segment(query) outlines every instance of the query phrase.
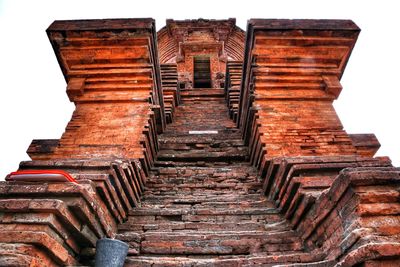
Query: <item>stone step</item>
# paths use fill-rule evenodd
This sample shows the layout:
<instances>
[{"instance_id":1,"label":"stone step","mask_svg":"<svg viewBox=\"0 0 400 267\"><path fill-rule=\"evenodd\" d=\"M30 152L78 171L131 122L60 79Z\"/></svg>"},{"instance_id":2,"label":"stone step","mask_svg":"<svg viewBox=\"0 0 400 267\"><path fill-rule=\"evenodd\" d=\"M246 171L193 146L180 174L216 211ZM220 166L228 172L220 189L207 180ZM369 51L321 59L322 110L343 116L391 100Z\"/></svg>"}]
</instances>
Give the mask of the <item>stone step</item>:
<instances>
[{"instance_id":1,"label":"stone step","mask_svg":"<svg viewBox=\"0 0 400 267\"><path fill-rule=\"evenodd\" d=\"M229 112L226 107L222 107L223 103L220 103L218 108L211 106L209 100L198 103L187 103L188 99L183 98L182 103L176 113L178 119L168 128L172 128L180 125L181 124L189 124L196 125L197 121L203 119L207 119L214 124L217 124L218 122L229 125L235 125L233 121L230 120L227 116ZM193 108L190 106L199 104L204 105L197 108ZM188 114L193 116L188 118ZM193 98L191 101L194 102Z\"/></svg>"},{"instance_id":2,"label":"stone step","mask_svg":"<svg viewBox=\"0 0 400 267\"><path fill-rule=\"evenodd\" d=\"M133 256L127 257L125 264L126 267L140 266L143 267L203 267L207 266L220 267L233 267L262 266L266 267L271 266L280 266L293 263L295 267L299 263L311 263L320 261L323 257L323 255L314 253L290 252L282 252L278 255L271 255L267 253L257 253L249 255L234 256L236 255L228 256L224 255L211 257L213 256L190 256L186 257L182 256L167 256L163 255L141 256ZM309 266L318 267L323 266L328 267L334 265L329 263L326 265L311 265Z\"/></svg>"},{"instance_id":3,"label":"stone step","mask_svg":"<svg viewBox=\"0 0 400 267\"><path fill-rule=\"evenodd\" d=\"M224 89L200 89L195 88L197 89L191 89L181 90L181 95L185 97L189 97L194 96L199 97L218 96L224 97L225 93Z\"/></svg>"},{"instance_id":4,"label":"stone step","mask_svg":"<svg viewBox=\"0 0 400 267\"><path fill-rule=\"evenodd\" d=\"M238 162L229 166L221 166L217 164L213 164L213 165L205 167L201 166L198 167L194 166L170 167L158 168L152 169L154 170L153 175L160 175L177 174L188 177L192 177L198 175L205 175L203 174L215 176L233 175L239 178L243 176L255 175L257 172L257 170L251 167L249 163L243 162Z\"/></svg>"},{"instance_id":5,"label":"stone step","mask_svg":"<svg viewBox=\"0 0 400 267\"><path fill-rule=\"evenodd\" d=\"M231 255L240 254L247 254L261 252L298 251L302 249L301 243L298 237L291 231L267 233L263 231L254 231L242 232L238 231L218 232L199 232L194 233L186 232L155 232L142 234L140 250L141 254L177 254L191 255L195 254L202 255L220 255L227 254Z\"/></svg>"},{"instance_id":6,"label":"stone step","mask_svg":"<svg viewBox=\"0 0 400 267\"><path fill-rule=\"evenodd\" d=\"M171 174L167 175L162 175L166 177L160 177L157 175L153 175L149 177L146 183L148 187L158 188L164 185L168 187L174 186L178 186L183 188L206 187L212 187L216 185L226 184L243 185L252 185L256 184L261 186L261 184L255 176L249 176L235 177L232 173L232 177L228 175L224 176L210 176L204 175L186 176L182 176L178 174Z\"/></svg>"},{"instance_id":7,"label":"stone step","mask_svg":"<svg viewBox=\"0 0 400 267\"><path fill-rule=\"evenodd\" d=\"M137 208L130 211L128 221L133 220L137 223L146 223L171 222L254 222L275 223L281 221L282 219L281 215L275 209L267 208L260 208L228 209L219 208L209 209L205 208L191 209L172 209L168 208L164 209Z\"/></svg>"},{"instance_id":8,"label":"stone step","mask_svg":"<svg viewBox=\"0 0 400 267\"><path fill-rule=\"evenodd\" d=\"M222 130L218 130L218 134L188 134L191 129L186 132L179 132L169 133L167 132L163 135L158 138L159 143L160 145L169 144L185 144L189 145L194 144L218 144L222 147L224 144L236 146L243 146L243 142L238 131L234 128L230 129L226 129ZM217 130L215 129L209 128L208 130Z\"/></svg>"},{"instance_id":9,"label":"stone step","mask_svg":"<svg viewBox=\"0 0 400 267\"><path fill-rule=\"evenodd\" d=\"M240 148L235 148L229 147L222 149L198 150L191 150L187 152L178 151L170 150L163 150L158 153L157 158L158 161L164 160L169 161L182 161L186 162L195 161L206 161L210 162L223 161L228 161L232 160L239 161L237 160L248 161L248 150L246 147Z\"/></svg>"},{"instance_id":10,"label":"stone step","mask_svg":"<svg viewBox=\"0 0 400 267\"><path fill-rule=\"evenodd\" d=\"M215 102L219 101L220 104L224 104L225 102L224 95L205 96L197 95L199 96L182 96L183 103L187 103L193 102L193 104L208 102Z\"/></svg>"},{"instance_id":11,"label":"stone step","mask_svg":"<svg viewBox=\"0 0 400 267\"><path fill-rule=\"evenodd\" d=\"M183 140L179 140L179 142L170 142L162 140L159 143L160 150L166 150L185 151L202 150L206 149L209 150L217 148L222 148L239 147L245 149L247 148L243 146L243 140L224 140L222 139L218 141L214 139L210 138L208 140L204 140L192 138L191 140L186 140L189 142L183 142Z\"/></svg>"},{"instance_id":12,"label":"stone step","mask_svg":"<svg viewBox=\"0 0 400 267\"><path fill-rule=\"evenodd\" d=\"M211 168L212 173L206 173L208 169L201 170L195 169L196 167L192 168L182 169L166 167L161 167L157 168L152 168L148 181L152 183L165 183L169 182L178 184L187 183L189 184L207 181L213 182L232 181L245 183L246 182L252 182L260 180L259 179L254 172L243 173L239 168L238 170L221 171L219 170L224 168L216 167L214 171Z\"/></svg>"},{"instance_id":13,"label":"stone step","mask_svg":"<svg viewBox=\"0 0 400 267\"><path fill-rule=\"evenodd\" d=\"M257 189L256 187L260 187L263 183L258 182L255 177L243 177L242 179L238 179L227 177L189 177L172 176L158 179L153 176L146 182L147 189L152 190L156 190L159 188L169 188L173 189L176 188L180 188L188 190L194 188L215 188L219 189L223 187L226 188L233 188L251 187ZM186 179L190 181L182 182Z\"/></svg>"},{"instance_id":14,"label":"stone step","mask_svg":"<svg viewBox=\"0 0 400 267\"><path fill-rule=\"evenodd\" d=\"M133 231L137 233L149 232L158 231L156 232L173 231L187 232L190 231L233 231L233 229L236 231L266 231L270 232L283 231L289 231L291 228L285 220L278 222L274 223L254 222L236 222L232 223L228 222L221 223L217 222L169 222L147 223L135 223L135 220L129 220L125 223L120 225L119 228L120 233L130 232Z\"/></svg>"},{"instance_id":15,"label":"stone step","mask_svg":"<svg viewBox=\"0 0 400 267\"><path fill-rule=\"evenodd\" d=\"M261 208L266 207L273 208L273 204L265 199L258 201L247 201L239 202L240 201L233 202L206 202L185 204L177 203L165 203L165 204L161 202L157 203L153 203L143 202L141 208L156 208L160 209L169 208L173 209L180 208L193 208L191 209L205 208L209 209L216 208L232 209L245 208Z\"/></svg>"},{"instance_id":16,"label":"stone step","mask_svg":"<svg viewBox=\"0 0 400 267\"><path fill-rule=\"evenodd\" d=\"M148 189L154 189L166 187L168 188L172 188L176 187L189 189L192 188L219 188L224 187L229 188L239 186L247 186L255 187L263 186L261 182L256 181L256 177L252 176L248 177L237 178L233 178L228 176L220 177L208 177L210 176L202 177L197 176L193 177L181 177L178 175L169 175L169 176L157 179L157 176L152 176L147 180L146 185Z\"/></svg>"},{"instance_id":17,"label":"stone step","mask_svg":"<svg viewBox=\"0 0 400 267\"><path fill-rule=\"evenodd\" d=\"M230 190L237 190L242 191L241 194L254 193L262 193L261 185L257 182L251 184L237 184L233 183L211 184L207 185L203 184L196 184L191 187L188 185L177 186L173 185L161 185L158 187L153 186L151 187L146 187L146 194L151 195L167 195L171 196L179 194L183 194L190 195L194 194L199 195L204 195L217 193L224 194Z\"/></svg>"},{"instance_id":18,"label":"stone step","mask_svg":"<svg viewBox=\"0 0 400 267\"><path fill-rule=\"evenodd\" d=\"M250 164L248 162L238 161L232 160L228 162L222 162L224 161L219 162L215 162L197 161L188 162L170 161L166 160L160 161L156 160L155 162L154 160L154 166L152 169L153 171L161 167L189 167L193 168L200 167L212 167L216 166L221 167L227 167L232 166L232 164L240 166L241 165L246 165Z\"/></svg>"},{"instance_id":19,"label":"stone step","mask_svg":"<svg viewBox=\"0 0 400 267\"><path fill-rule=\"evenodd\" d=\"M221 203L228 202L240 202L261 201L266 198L260 194L256 193L242 194L233 194L230 192L223 194L203 194L199 195L193 194L188 195L184 194L178 193L174 195L157 195L145 194L142 200L143 206L147 203L152 204L158 203L169 204L167 203L180 204L193 205L211 202L217 202ZM265 207L272 207L273 203L271 203Z\"/></svg>"},{"instance_id":20,"label":"stone step","mask_svg":"<svg viewBox=\"0 0 400 267\"><path fill-rule=\"evenodd\" d=\"M171 154L175 153L177 156L184 155L188 156L192 155L196 155L199 153L206 153L204 152L213 153L221 153L225 152L229 153L233 152L237 153L241 153L243 152L248 153L248 148L243 146L233 146L217 144L209 143L205 143L203 144L195 143L192 148L187 146L186 144L180 145L170 145L171 148L167 148L161 143L162 150L157 154L161 155L166 154ZM167 146L169 145L164 145Z\"/></svg>"},{"instance_id":21,"label":"stone step","mask_svg":"<svg viewBox=\"0 0 400 267\"><path fill-rule=\"evenodd\" d=\"M148 188L146 194L150 196L158 195L159 196L166 196L187 195L196 195L198 196L210 194L221 195L226 195L228 190L237 190L242 191L237 195L243 195L257 193L261 194L262 190L258 186L254 187L240 186L232 187L228 187L220 187L219 189L215 188L205 188L207 187L199 188L195 188L184 190L176 188L175 189L167 188L152 189Z\"/></svg>"},{"instance_id":22,"label":"stone step","mask_svg":"<svg viewBox=\"0 0 400 267\"><path fill-rule=\"evenodd\" d=\"M174 187L185 188L189 189L192 188L218 188L225 187L229 188L237 186L244 186L259 187L263 185L258 180L256 176L237 176L232 173L228 173L228 175L217 176L217 174L214 176L203 174L205 175L185 176L181 176L178 174L174 174L162 175L166 177L155 176L155 175L150 176L146 183L147 189L152 189L163 188L164 186L168 188Z\"/></svg>"},{"instance_id":23,"label":"stone step","mask_svg":"<svg viewBox=\"0 0 400 267\"><path fill-rule=\"evenodd\" d=\"M223 134L219 134L211 135L207 135L193 134L189 136L185 135L186 136L176 135L177 136L169 135L165 135L159 138L159 143L161 146L166 145L181 144L185 144L189 146L199 144L212 144L217 147L232 146L245 146L240 136L232 136L232 133Z\"/></svg>"},{"instance_id":24,"label":"stone step","mask_svg":"<svg viewBox=\"0 0 400 267\"><path fill-rule=\"evenodd\" d=\"M179 209L163 208L164 209L155 208L155 209L139 207L129 211L129 215L132 216L161 215L165 216L178 215L238 215L236 216L243 215L261 215L278 214L279 212L274 208L261 207L253 208L249 207L231 208L232 209L218 208L211 209L207 208L203 208L201 206L198 208Z\"/></svg>"},{"instance_id":25,"label":"stone step","mask_svg":"<svg viewBox=\"0 0 400 267\"><path fill-rule=\"evenodd\" d=\"M302 246L300 240L293 231L278 231L274 232L256 231L242 231L237 230L233 231L203 231L155 232L147 232L139 234L134 232L126 232L118 234L117 238L128 243L132 249L131 254L136 253L140 255L146 254L197 255L245 255L257 253L267 253L271 254L289 251L293 252L302 250Z\"/></svg>"},{"instance_id":26,"label":"stone step","mask_svg":"<svg viewBox=\"0 0 400 267\"><path fill-rule=\"evenodd\" d=\"M177 125L172 127L168 127L160 138L177 137L195 138L198 137L202 138L207 137L215 139L229 140L232 139L240 139L240 131L236 127L236 126L230 123L222 123L224 122L217 123L210 119L206 117L199 119L197 124L185 124ZM204 132L197 133L192 131L208 131ZM190 116L190 114L187 115Z\"/></svg>"}]
</instances>

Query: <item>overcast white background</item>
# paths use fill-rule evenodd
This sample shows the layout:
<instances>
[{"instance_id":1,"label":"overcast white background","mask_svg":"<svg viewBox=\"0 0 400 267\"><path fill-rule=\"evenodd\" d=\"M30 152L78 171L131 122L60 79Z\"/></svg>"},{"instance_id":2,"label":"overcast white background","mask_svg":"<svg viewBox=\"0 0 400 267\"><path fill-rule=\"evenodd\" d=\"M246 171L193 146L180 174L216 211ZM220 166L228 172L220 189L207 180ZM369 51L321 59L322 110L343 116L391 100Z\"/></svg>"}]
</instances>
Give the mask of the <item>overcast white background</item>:
<instances>
[{"instance_id":1,"label":"overcast white background","mask_svg":"<svg viewBox=\"0 0 400 267\"><path fill-rule=\"evenodd\" d=\"M400 25L398 1L345 1L341 0L329 1L252 1L248 0L214 1L205 0L195 1L151 0L129 1L36 1L0 0L0 181L10 172L16 170L20 161L30 159L25 152L32 139L60 138L71 116L74 106L69 101L65 93L65 82L45 32L46 28L55 20L72 19L119 18L151 17L156 19L157 30L165 25L165 19L211 18L218 19L236 18L238 26L245 29L248 18L296 18L319 19L352 19L362 30L342 80L343 90L340 97L335 103L335 107L346 130L350 133L375 133L382 145L377 155L390 156L395 166L400 166L400 134L399 117L400 111L399 94Z\"/></svg>"}]
</instances>

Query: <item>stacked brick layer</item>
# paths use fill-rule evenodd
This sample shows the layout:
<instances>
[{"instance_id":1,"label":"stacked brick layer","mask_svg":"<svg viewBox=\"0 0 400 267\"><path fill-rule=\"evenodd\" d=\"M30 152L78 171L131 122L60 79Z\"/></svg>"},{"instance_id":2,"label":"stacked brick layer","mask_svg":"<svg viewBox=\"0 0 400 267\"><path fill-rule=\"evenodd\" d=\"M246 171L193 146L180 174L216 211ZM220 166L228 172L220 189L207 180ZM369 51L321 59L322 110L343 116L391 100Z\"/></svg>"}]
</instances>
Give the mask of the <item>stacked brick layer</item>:
<instances>
[{"instance_id":1,"label":"stacked brick layer","mask_svg":"<svg viewBox=\"0 0 400 267\"><path fill-rule=\"evenodd\" d=\"M140 206L140 199L149 169L152 165L158 148L157 133L162 131L165 123L164 110L157 56L154 21L150 19L127 20L59 21L53 23L48 30L48 34L68 85L67 92L69 98L76 106L73 116L60 140L34 140L27 152L34 161L21 163L20 170L65 170L79 183L11 182L0 183L0 222L2 231L0 241L0 265L15 266L52 266L90 264L93 258L96 240L106 237L115 237L117 226L126 220L128 212L133 208Z\"/></svg>"},{"instance_id":2,"label":"stacked brick layer","mask_svg":"<svg viewBox=\"0 0 400 267\"><path fill-rule=\"evenodd\" d=\"M390 161L385 158L375 159L350 156L338 157L294 157L276 158L271 161L263 183L263 190L269 200L273 201L287 221L300 236L307 248L316 253L321 253L325 255L325 260L336 266L353 266L359 264L370 266L395 266L400 263L399 240L398 188L400 184L400 176L399 169L391 167Z\"/></svg>"},{"instance_id":3,"label":"stacked brick layer","mask_svg":"<svg viewBox=\"0 0 400 267\"><path fill-rule=\"evenodd\" d=\"M210 77L211 83L210 87L215 88L219 88L224 87L226 64L227 60L243 60L244 40L244 32L235 25L235 19L221 20L211 20L200 19L196 20L167 20L167 25L158 32L159 57L161 64L177 63L178 79L180 85L184 88L191 88L195 87L194 76L194 60L196 56L204 56L209 58L210 62Z\"/></svg>"},{"instance_id":4,"label":"stacked brick layer","mask_svg":"<svg viewBox=\"0 0 400 267\"><path fill-rule=\"evenodd\" d=\"M21 170L61 169L68 172L77 180L79 184L73 183L5 182L0 183L0 266L57 266L90 264L94 256L96 241L100 238L108 237L113 239L117 231L117 226L126 220L129 211L134 207L139 206L140 197L144 189L146 177L139 161L132 162L124 161L74 160L64 161L59 160L55 161L36 161L22 162L20 166Z\"/></svg>"},{"instance_id":5,"label":"stacked brick layer","mask_svg":"<svg viewBox=\"0 0 400 267\"><path fill-rule=\"evenodd\" d=\"M67 92L70 99L76 106L73 116L59 142L52 153L45 153L36 158L36 154L31 154L33 159L64 159L73 158L77 159L92 158L121 158L142 159L145 165L151 165L157 150L156 133L163 130L165 122L163 101L158 63L154 21L150 19L136 20L110 20L105 23L101 21L57 21L52 24L47 31L65 77L68 83Z\"/></svg>"},{"instance_id":6,"label":"stacked brick layer","mask_svg":"<svg viewBox=\"0 0 400 267\"><path fill-rule=\"evenodd\" d=\"M180 101L180 91L178 87L178 80L177 65L172 63L170 64L160 64L162 88L164 99L164 107L166 119L166 123L171 123L173 120L175 109L175 107L179 105Z\"/></svg>"},{"instance_id":7,"label":"stacked brick layer","mask_svg":"<svg viewBox=\"0 0 400 267\"><path fill-rule=\"evenodd\" d=\"M249 145L250 162L259 169L259 174L263 184L263 192L300 236L309 252L323 254L323 261L315 264L325 266L352 266L360 264L367 266L395 266L399 264L398 201L399 170L391 167L389 159L372 159L379 145L375 135L368 134L348 135L344 130L332 106L332 101L337 98L342 88L339 81L358 34L359 29L350 21L266 20L250 20L248 27L245 57L240 95L239 122L245 142Z\"/></svg>"},{"instance_id":8,"label":"stacked brick layer","mask_svg":"<svg viewBox=\"0 0 400 267\"><path fill-rule=\"evenodd\" d=\"M348 21L336 21L334 27L321 21L287 21L251 20L248 27L247 41L240 107L240 124L244 130L244 137L251 150L251 160L256 165L263 165L266 159L278 156L355 155L357 152L350 138L345 131L332 105L332 101L339 95L341 88L339 81L351 51L359 32L357 26Z\"/></svg>"},{"instance_id":9,"label":"stacked brick layer","mask_svg":"<svg viewBox=\"0 0 400 267\"><path fill-rule=\"evenodd\" d=\"M171 38L170 33L167 27L164 27L158 31L157 34L157 41L159 49L159 60L160 64L172 63L176 63L176 57L179 49L178 44L174 38Z\"/></svg>"},{"instance_id":10,"label":"stacked brick layer","mask_svg":"<svg viewBox=\"0 0 400 267\"><path fill-rule=\"evenodd\" d=\"M252 164L262 170L266 169L267 161L275 157L286 156L319 156L348 155L373 156L380 144L373 135L350 135L345 132L332 104L333 100L338 97L342 88L339 81L359 33L358 27L350 21L264 20L251 20L248 27L246 52L241 85L238 124L243 130L243 137L250 150L250 160Z\"/></svg>"},{"instance_id":11,"label":"stacked brick layer","mask_svg":"<svg viewBox=\"0 0 400 267\"><path fill-rule=\"evenodd\" d=\"M213 20L199 19L197 20L167 20L167 25L158 31L157 35L159 50L159 58L161 64L178 62L182 52L182 48L190 39L193 41L198 41L197 46L201 55L201 48L207 45L204 38L214 41L224 41L224 50L230 60L243 60L243 56L245 33L244 31L235 25L235 19L221 20Z\"/></svg>"},{"instance_id":12,"label":"stacked brick layer","mask_svg":"<svg viewBox=\"0 0 400 267\"><path fill-rule=\"evenodd\" d=\"M225 91L229 113L230 118L235 122L237 122L238 118L239 103L240 95L240 90L242 74L242 68L243 62L239 61L227 61L226 74Z\"/></svg>"}]
</instances>

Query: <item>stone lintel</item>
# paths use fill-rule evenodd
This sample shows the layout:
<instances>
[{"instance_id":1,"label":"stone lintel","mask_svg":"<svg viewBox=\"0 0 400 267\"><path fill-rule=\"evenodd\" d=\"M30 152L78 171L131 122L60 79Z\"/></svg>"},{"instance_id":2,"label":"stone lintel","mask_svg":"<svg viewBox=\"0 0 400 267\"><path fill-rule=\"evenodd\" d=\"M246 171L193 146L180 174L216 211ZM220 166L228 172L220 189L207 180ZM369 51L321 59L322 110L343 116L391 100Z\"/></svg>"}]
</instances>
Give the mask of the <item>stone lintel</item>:
<instances>
[{"instance_id":1,"label":"stone lintel","mask_svg":"<svg viewBox=\"0 0 400 267\"><path fill-rule=\"evenodd\" d=\"M140 18L138 19L104 19L82 20L56 20L48 27L47 32L58 31L81 31L104 30L118 30L143 29L153 29L155 23L154 19L150 18Z\"/></svg>"},{"instance_id":2,"label":"stone lintel","mask_svg":"<svg viewBox=\"0 0 400 267\"><path fill-rule=\"evenodd\" d=\"M348 30L360 32L360 28L351 20L329 19L250 19L248 24L256 29L269 30L324 30Z\"/></svg>"}]
</instances>

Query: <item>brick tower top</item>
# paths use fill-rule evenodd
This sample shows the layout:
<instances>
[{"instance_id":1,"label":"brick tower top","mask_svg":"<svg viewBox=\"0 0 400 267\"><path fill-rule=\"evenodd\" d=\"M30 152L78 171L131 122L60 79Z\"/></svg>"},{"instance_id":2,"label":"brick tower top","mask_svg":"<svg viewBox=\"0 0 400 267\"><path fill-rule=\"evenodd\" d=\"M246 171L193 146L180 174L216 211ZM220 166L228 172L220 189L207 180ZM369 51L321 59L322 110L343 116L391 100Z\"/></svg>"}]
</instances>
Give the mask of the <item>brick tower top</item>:
<instances>
[{"instance_id":1,"label":"brick tower top","mask_svg":"<svg viewBox=\"0 0 400 267\"><path fill-rule=\"evenodd\" d=\"M234 61L243 60L244 42L244 31L235 25L235 19L223 20L209 20L200 19L196 20L184 20L180 21L174 20L167 20L167 25L158 32L158 39L160 63L177 63L178 71L178 80L180 88L199 88L203 87L214 88L223 88L225 81L225 67L227 61ZM205 64L209 65L209 71L202 72L201 67ZM200 71L194 69L197 65L200 69ZM201 72L204 77L201 77Z\"/></svg>"}]
</instances>

